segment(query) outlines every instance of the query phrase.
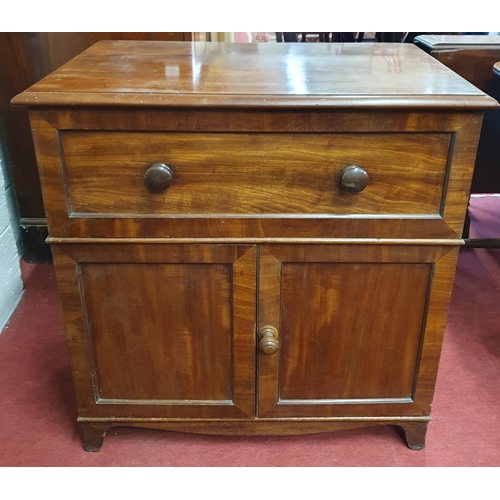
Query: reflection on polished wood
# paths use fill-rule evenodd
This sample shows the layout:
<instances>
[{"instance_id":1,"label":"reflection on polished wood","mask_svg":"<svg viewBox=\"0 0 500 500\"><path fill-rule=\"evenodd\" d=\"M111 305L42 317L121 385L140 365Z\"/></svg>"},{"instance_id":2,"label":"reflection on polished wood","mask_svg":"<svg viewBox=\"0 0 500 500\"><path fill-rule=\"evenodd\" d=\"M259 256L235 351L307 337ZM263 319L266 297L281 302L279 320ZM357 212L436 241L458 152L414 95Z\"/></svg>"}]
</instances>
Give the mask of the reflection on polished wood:
<instances>
[{"instance_id":1,"label":"reflection on polished wood","mask_svg":"<svg viewBox=\"0 0 500 500\"><path fill-rule=\"evenodd\" d=\"M495 63L493 67L493 71L494 75L496 78L500 78L500 61L499 61Z\"/></svg>"},{"instance_id":2,"label":"reflection on polished wood","mask_svg":"<svg viewBox=\"0 0 500 500\"><path fill-rule=\"evenodd\" d=\"M73 106L93 105L154 106L226 106L242 105L254 107L287 106L291 105L360 108L371 106L401 107L418 106L460 107L465 105L480 108L497 106L480 91L469 85L431 58L415 56L415 46L403 44L245 44L217 43L165 44L154 42L137 43L124 41L101 41L85 51L54 74L50 75L13 100L16 105L59 105L71 102Z\"/></svg>"}]
</instances>

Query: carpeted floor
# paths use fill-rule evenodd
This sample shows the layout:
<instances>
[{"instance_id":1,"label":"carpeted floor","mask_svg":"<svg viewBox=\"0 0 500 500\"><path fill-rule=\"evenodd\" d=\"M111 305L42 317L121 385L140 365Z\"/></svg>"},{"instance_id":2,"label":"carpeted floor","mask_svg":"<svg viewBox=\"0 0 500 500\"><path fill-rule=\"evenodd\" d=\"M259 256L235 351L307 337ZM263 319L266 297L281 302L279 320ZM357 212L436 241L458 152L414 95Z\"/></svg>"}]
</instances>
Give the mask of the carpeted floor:
<instances>
[{"instance_id":1,"label":"carpeted floor","mask_svg":"<svg viewBox=\"0 0 500 500\"><path fill-rule=\"evenodd\" d=\"M421 451L410 451L393 427L369 428L317 435L282 437L212 437L150 430L121 428L109 429L100 453L84 453L75 425L76 411L67 353L62 328L62 319L52 266L47 264L23 265L25 292L20 304L0 337L0 467L42 467L46 466L77 467L141 466L224 467L250 466L261 467L360 467L398 467L415 466L438 467L500 467L500 249L461 249L429 429L425 449ZM480 197L471 201L471 236L480 237L500 236L500 197Z\"/></svg>"}]
</instances>

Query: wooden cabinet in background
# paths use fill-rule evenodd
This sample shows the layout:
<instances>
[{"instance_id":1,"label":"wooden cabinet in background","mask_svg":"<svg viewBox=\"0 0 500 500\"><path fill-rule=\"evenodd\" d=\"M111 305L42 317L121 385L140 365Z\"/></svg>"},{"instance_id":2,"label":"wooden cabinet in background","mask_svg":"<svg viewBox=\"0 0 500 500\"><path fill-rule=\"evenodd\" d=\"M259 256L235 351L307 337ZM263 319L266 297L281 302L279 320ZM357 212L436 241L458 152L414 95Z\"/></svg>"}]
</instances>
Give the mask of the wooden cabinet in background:
<instances>
[{"instance_id":1,"label":"wooden cabinet in background","mask_svg":"<svg viewBox=\"0 0 500 500\"><path fill-rule=\"evenodd\" d=\"M474 85L496 99L500 98L500 93L494 82L493 65L500 60L500 36L494 35L421 35L415 38L416 45L423 49L445 65ZM500 154L500 109L485 111L482 129L478 146L476 163L471 188L472 193L500 193L500 170L499 166Z\"/></svg>"},{"instance_id":2,"label":"wooden cabinet in background","mask_svg":"<svg viewBox=\"0 0 500 500\"><path fill-rule=\"evenodd\" d=\"M452 285L483 111L498 104L411 44L163 44L143 42L100 42L14 99L14 104L29 107L76 391L79 421L86 450L99 450L108 427L133 426L213 434L299 434L375 425L397 425L404 429L409 447L420 450L424 445Z\"/></svg>"}]
</instances>

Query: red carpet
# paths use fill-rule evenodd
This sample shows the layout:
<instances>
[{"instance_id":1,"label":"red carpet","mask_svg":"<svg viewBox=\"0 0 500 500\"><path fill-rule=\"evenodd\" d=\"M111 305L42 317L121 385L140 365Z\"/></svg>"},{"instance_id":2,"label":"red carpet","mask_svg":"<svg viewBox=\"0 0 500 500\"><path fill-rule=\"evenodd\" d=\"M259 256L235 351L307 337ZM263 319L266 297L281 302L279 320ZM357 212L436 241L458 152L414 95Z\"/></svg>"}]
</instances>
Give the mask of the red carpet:
<instances>
[{"instance_id":1,"label":"red carpet","mask_svg":"<svg viewBox=\"0 0 500 500\"><path fill-rule=\"evenodd\" d=\"M0 336L0 467L158 466L207 467L257 466L348 467L460 466L500 467L500 249L461 249L433 407L425 449L421 451L410 451L392 427L370 428L318 435L281 437L213 437L150 430L118 428L109 429L100 453L84 453L75 423L76 413L67 353L62 330L62 319L52 266L45 264L23 265L25 293L8 326ZM473 198L471 205L471 237L500 237L500 197Z\"/></svg>"}]
</instances>

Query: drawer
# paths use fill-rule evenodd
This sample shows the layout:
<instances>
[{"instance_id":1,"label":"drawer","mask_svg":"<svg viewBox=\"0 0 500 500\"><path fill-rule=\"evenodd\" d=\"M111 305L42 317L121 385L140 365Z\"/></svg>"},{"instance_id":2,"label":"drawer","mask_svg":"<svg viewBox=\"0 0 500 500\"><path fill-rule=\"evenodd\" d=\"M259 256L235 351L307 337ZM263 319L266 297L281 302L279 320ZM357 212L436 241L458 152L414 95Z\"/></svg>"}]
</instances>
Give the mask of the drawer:
<instances>
[{"instance_id":1,"label":"drawer","mask_svg":"<svg viewBox=\"0 0 500 500\"><path fill-rule=\"evenodd\" d=\"M385 214L389 215L438 214L443 201L451 134L441 133L191 133L100 131L60 131L68 210L72 217L159 216L263 216L267 214L354 215ZM355 164L366 172L368 185L360 192L351 192L342 186L341 179L344 167ZM144 176L154 174L153 164L168 165L172 177L169 186L161 190L155 186L147 188Z\"/></svg>"}]
</instances>

